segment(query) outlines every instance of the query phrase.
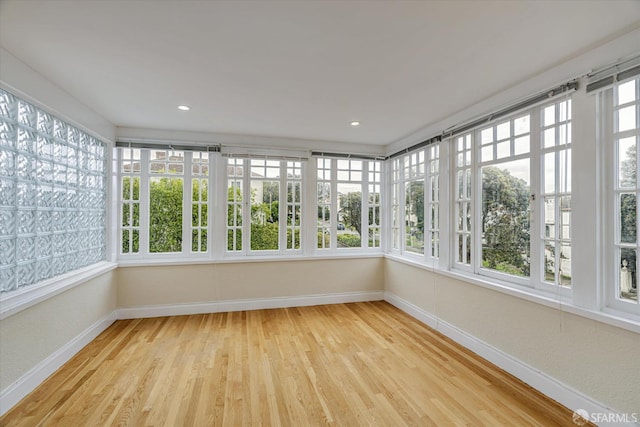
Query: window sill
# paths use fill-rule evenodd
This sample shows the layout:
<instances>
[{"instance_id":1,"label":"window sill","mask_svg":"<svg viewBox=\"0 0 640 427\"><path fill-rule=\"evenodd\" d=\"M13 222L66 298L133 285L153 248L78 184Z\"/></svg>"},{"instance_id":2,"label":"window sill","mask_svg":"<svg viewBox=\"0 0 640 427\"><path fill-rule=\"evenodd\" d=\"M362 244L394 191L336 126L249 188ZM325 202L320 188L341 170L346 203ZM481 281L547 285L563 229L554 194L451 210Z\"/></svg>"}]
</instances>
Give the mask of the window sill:
<instances>
[{"instance_id":1,"label":"window sill","mask_svg":"<svg viewBox=\"0 0 640 427\"><path fill-rule=\"evenodd\" d=\"M379 252L362 252L358 253L354 252L338 253L315 255L310 256L301 254L295 255L231 255L221 258L180 258L150 259L120 259L118 262L118 267L133 267L154 266L161 265L166 266L216 264L251 263L254 262L276 262L320 260L332 260L362 258L383 258L385 253Z\"/></svg>"},{"instance_id":2,"label":"window sill","mask_svg":"<svg viewBox=\"0 0 640 427\"><path fill-rule=\"evenodd\" d=\"M104 261L93 265L66 273L62 275L0 296L0 320L4 319L81 284L98 276L115 269L119 265L115 263Z\"/></svg>"},{"instance_id":3,"label":"window sill","mask_svg":"<svg viewBox=\"0 0 640 427\"><path fill-rule=\"evenodd\" d=\"M620 312L598 311L574 305L569 297L536 289L528 288L518 285L511 285L487 278L459 271L450 271L441 269L392 254L386 254L385 258L432 272L468 283L476 285L535 303L590 319L596 321L616 327L640 334L640 318Z\"/></svg>"}]
</instances>

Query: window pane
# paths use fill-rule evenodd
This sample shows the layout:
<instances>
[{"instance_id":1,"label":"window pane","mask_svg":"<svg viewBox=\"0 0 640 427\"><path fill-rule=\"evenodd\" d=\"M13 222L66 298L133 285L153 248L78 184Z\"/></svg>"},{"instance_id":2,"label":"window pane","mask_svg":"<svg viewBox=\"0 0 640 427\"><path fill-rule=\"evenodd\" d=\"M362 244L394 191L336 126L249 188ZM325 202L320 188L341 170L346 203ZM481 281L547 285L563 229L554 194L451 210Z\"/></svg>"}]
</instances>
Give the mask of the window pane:
<instances>
[{"instance_id":1,"label":"window pane","mask_svg":"<svg viewBox=\"0 0 640 427\"><path fill-rule=\"evenodd\" d=\"M555 220L556 216L555 205L555 197L546 197L544 200L544 236L548 238L556 238L556 225Z\"/></svg>"},{"instance_id":2,"label":"window pane","mask_svg":"<svg viewBox=\"0 0 640 427\"><path fill-rule=\"evenodd\" d=\"M636 243L637 239L637 210L636 193L622 193L620 196L620 202L619 206L620 212L620 241L624 243Z\"/></svg>"},{"instance_id":3,"label":"window pane","mask_svg":"<svg viewBox=\"0 0 640 427\"><path fill-rule=\"evenodd\" d=\"M544 241L544 281L554 284L556 277L555 278L556 265L555 261L556 257L556 249L554 241Z\"/></svg>"},{"instance_id":4,"label":"window pane","mask_svg":"<svg viewBox=\"0 0 640 427\"><path fill-rule=\"evenodd\" d=\"M544 155L543 161L544 177L544 191L547 195L555 192L555 179L556 175L555 170L555 165L556 153L552 152Z\"/></svg>"},{"instance_id":5,"label":"window pane","mask_svg":"<svg viewBox=\"0 0 640 427\"><path fill-rule=\"evenodd\" d=\"M617 111L618 120L617 123L617 132L621 132L632 129L636 128L636 105L630 105L632 106L624 107Z\"/></svg>"},{"instance_id":6,"label":"window pane","mask_svg":"<svg viewBox=\"0 0 640 427\"><path fill-rule=\"evenodd\" d=\"M635 188L636 184L638 167L637 166L637 146L635 137L629 137L618 140L618 167L619 187L624 188Z\"/></svg>"},{"instance_id":7,"label":"window pane","mask_svg":"<svg viewBox=\"0 0 640 427\"><path fill-rule=\"evenodd\" d=\"M571 196L564 196L560 198L560 239L565 240L571 240Z\"/></svg>"},{"instance_id":8,"label":"window pane","mask_svg":"<svg viewBox=\"0 0 640 427\"><path fill-rule=\"evenodd\" d=\"M555 124L555 105L551 105L543 109L543 124L545 127L548 126Z\"/></svg>"},{"instance_id":9,"label":"window pane","mask_svg":"<svg viewBox=\"0 0 640 427\"><path fill-rule=\"evenodd\" d=\"M482 266L491 269L518 276L529 276L530 241L529 206L530 181L529 176L529 159L524 159L482 168Z\"/></svg>"},{"instance_id":10,"label":"window pane","mask_svg":"<svg viewBox=\"0 0 640 427\"><path fill-rule=\"evenodd\" d=\"M620 288L619 297L627 300L638 301L637 272L637 251L634 249L622 248L620 251L620 262L619 285Z\"/></svg>"},{"instance_id":11,"label":"window pane","mask_svg":"<svg viewBox=\"0 0 640 427\"><path fill-rule=\"evenodd\" d=\"M514 135L516 136L521 135L530 131L530 117L531 116L527 115L522 117L514 119Z\"/></svg>"},{"instance_id":12,"label":"window pane","mask_svg":"<svg viewBox=\"0 0 640 427\"><path fill-rule=\"evenodd\" d=\"M497 140L502 140L510 137L510 122L506 122L497 126Z\"/></svg>"},{"instance_id":13,"label":"window pane","mask_svg":"<svg viewBox=\"0 0 640 427\"><path fill-rule=\"evenodd\" d=\"M423 181L411 181L406 183L405 208L405 233L406 243L405 247L407 251L424 254L424 186Z\"/></svg>"},{"instance_id":14,"label":"window pane","mask_svg":"<svg viewBox=\"0 0 640 427\"><path fill-rule=\"evenodd\" d=\"M228 232L227 251L242 251L243 247L242 242L243 210L242 211L243 194L242 179L228 179L227 202L227 226ZM241 178L244 174L244 161L241 159L233 159L229 158L227 162L227 173L229 177Z\"/></svg>"},{"instance_id":15,"label":"window pane","mask_svg":"<svg viewBox=\"0 0 640 427\"><path fill-rule=\"evenodd\" d=\"M318 182L317 187L318 208L317 217L318 239L318 248L329 248L331 239L331 191L331 184L328 182Z\"/></svg>"},{"instance_id":16,"label":"window pane","mask_svg":"<svg viewBox=\"0 0 640 427\"><path fill-rule=\"evenodd\" d=\"M559 264L558 275L559 273L559 284L562 286L571 286L571 248L570 244L564 244L564 243L560 245Z\"/></svg>"},{"instance_id":17,"label":"window pane","mask_svg":"<svg viewBox=\"0 0 640 427\"><path fill-rule=\"evenodd\" d=\"M174 252L178 252L182 251L182 222L183 178L150 178L149 203L149 252L153 253Z\"/></svg>"},{"instance_id":18,"label":"window pane","mask_svg":"<svg viewBox=\"0 0 640 427\"><path fill-rule=\"evenodd\" d=\"M530 150L530 135L526 135L515 139L514 146L514 155L527 154Z\"/></svg>"},{"instance_id":19,"label":"window pane","mask_svg":"<svg viewBox=\"0 0 640 427\"><path fill-rule=\"evenodd\" d=\"M337 244L338 248L361 247L362 223L362 185L350 183L339 183L337 187L338 195L338 213L337 236Z\"/></svg>"},{"instance_id":20,"label":"window pane","mask_svg":"<svg viewBox=\"0 0 640 427\"><path fill-rule=\"evenodd\" d=\"M636 98L636 80L632 80L618 86L618 92L617 90L618 97L618 101L617 105L621 105L630 102L634 101Z\"/></svg>"},{"instance_id":21,"label":"window pane","mask_svg":"<svg viewBox=\"0 0 640 427\"><path fill-rule=\"evenodd\" d=\"M278 181L251 180L251 250L277 250L279 247L279 190L280 186Z\"/></svg>"}]
</instances>

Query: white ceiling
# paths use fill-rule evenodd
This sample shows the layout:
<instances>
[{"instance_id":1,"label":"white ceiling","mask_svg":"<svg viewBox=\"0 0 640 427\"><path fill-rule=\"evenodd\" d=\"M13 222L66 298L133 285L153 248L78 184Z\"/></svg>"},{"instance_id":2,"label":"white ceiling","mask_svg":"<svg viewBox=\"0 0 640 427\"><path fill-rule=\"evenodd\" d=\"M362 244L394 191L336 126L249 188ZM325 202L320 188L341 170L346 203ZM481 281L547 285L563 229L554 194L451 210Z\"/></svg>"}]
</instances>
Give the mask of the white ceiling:
<instances>
[{"instance_id":1,"label":"white ceiling","mask_svg":"<svg viewBox=\"0 0 640 427\"><path fill-rule=\"evenodd\" d=\"M386 145L402 138L638 26L640 22L640 1L249 1L0 0L0 42L5 49L116 126L265 136ZM190 104L190 112L178 111L177 104ZM350 127L351 120L361 120L362 126Z\"/></svg>"}]
</instances>

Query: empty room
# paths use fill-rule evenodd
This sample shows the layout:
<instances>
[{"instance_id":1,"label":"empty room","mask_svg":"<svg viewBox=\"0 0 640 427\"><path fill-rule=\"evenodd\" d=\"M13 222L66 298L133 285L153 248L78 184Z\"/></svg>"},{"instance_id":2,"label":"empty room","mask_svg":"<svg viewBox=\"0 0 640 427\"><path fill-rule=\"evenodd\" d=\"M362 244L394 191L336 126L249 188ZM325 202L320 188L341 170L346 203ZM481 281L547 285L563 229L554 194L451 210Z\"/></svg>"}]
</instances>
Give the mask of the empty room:
<instances>
[{"instance_id":1,"label":"empty room","mask_svg":"<svg viewBox=\"0 0 640 427\"><path fill-rule=\"evenodd\" d=\"M640 301L638 295L640 236L640 1L576 1L166 0L0 0L0 426L317 426L511 426L640 425Z\"/></svg>"}]
</instances>

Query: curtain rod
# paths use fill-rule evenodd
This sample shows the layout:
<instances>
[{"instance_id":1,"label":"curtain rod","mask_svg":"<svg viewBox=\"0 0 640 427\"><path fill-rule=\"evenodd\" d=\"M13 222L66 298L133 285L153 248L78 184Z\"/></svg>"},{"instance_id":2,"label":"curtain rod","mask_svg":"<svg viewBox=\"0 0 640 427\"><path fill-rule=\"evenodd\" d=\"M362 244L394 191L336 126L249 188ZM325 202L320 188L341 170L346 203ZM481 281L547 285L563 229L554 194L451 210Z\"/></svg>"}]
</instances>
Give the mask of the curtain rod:
<instances>
[{"instance_id":1,"label":"curtain rod","mask_svg":"<svg viewBox=\"0 0 640 427\"><path fill-rule=\"evenodd\" d=\"M135 141L117 140L115 145L116 147L131 148L140 148L157 149L187 151L197 151L220 152L222 146L218 145L195 145L178 142L172 143L165 141L150 141L152 140Z\"/></svg>"},{"instance_id":2,"label":"curtain rod","mask_svg":"<svg viewBox=\"0 0 640 427\"><path fill-rule=\"evenodd\" d=\"M313 156L322 157L343 158L347 159L366 160L378 160L382 161L387 159L383 156L376 156L355 154L339 153L322 152L312 151L311 154Z\"/></svg>"},{"instance_id":3,"label":"curtain rod","mask_svg":"<svg viewBox=\"0 0 640 427\"><path fill-rule=\"evenodd\" d=\"M448 129L443 132L443 136L451 137L475 128L479 126L503 117L511 114L523 109L548 100L557 96L572 92L578 89L578 84L575 80L530 97L513 105L483 116L480 118L469 123Z\"/></svg>"},{"instance_id":4,"label":"curtain rod","mask_svg":"<svg viewBox=\"0 0 640 427\"><path fill-rule=\"evenodd\" d=\"M475 128L479 126L539 103L560 95L575 91L578 87L578 83L574 80L546 91L530 97L507 107L482 116L480 118L466 124L455 126L443 131L441 135L435 136L424 141L404 149L398 151L386 157L386 159L391 159L429 145L435 143L442 141L442 140Z\"/></svg>"}]
</instances>

